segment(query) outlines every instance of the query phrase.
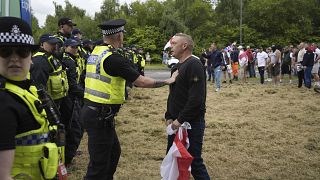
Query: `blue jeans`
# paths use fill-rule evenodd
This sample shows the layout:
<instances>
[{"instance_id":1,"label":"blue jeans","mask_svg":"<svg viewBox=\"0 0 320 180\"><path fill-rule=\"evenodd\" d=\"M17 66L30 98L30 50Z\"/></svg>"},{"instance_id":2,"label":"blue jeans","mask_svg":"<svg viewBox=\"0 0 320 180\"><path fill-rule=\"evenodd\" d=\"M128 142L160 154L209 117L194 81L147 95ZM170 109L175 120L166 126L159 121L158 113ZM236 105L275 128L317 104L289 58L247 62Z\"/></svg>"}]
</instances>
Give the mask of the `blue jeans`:
<instances>
[{"instance_id":1,"label":"blue jeans","mask_svg":"<svg viewBox=\"0 0 320 180\"><path fill-rule=\"evenodd\" d=\"M218 66L214 68L215 79L216 87L216 88L220 88L221 86L220 87L221 75L221 66Z\"/></svg>"},{"instance_id":2,"label":"blue jeans","mask_svg":"<svg viewBox=\"0 0 320 180\"><path fill-rule=\"evenodd\" d=\"M255 66L254 68L255 63L254 62L250 62L248 66L249 76L251 77L255 77L256 75L255 70Z\"/></svg>"},{"instance_id":3,"label":"blue jeans","mask_svg":"<svg viewBox=\"0 0 320 180\"><path fill-rule=\"evenodd\" d=\"M305 71L304 72L304 81L305 87L310 88L311 88L311 73L313 66L309 66L311 67L306 67Z\"/></svg>"},{"instance_id":4,"label":"blue jeans","mask_svg":"<svg viewBox=\"0 0 320 180\"><path fill-rule=\"evenodd\" d=\"M194 158L191 165L191 173L195 180L210 180L206 167L203 162L203 160L201 156L202 152L203 139L205 127L205 120L202 118L195 122L190 122L191 126L192 129L188 130L188 134L190 145L188 149L188 151L193 157ZM168 138L167 152L168 152L174 140L175 136L176 135L169 135Z\"/></svg>"}]
</instances>

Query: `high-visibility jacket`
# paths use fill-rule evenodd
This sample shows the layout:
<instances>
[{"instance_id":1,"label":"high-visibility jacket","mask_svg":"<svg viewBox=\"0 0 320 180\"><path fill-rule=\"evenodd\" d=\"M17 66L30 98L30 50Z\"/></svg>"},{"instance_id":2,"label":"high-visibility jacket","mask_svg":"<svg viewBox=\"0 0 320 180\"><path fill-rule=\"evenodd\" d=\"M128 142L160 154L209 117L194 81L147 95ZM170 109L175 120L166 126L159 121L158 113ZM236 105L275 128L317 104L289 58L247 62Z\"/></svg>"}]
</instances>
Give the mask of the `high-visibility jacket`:
<instances>
[{"instance_id":1,"label":"high-visibility jacket","mask_svg":"<svg viewBox=\"0 0 320 180\"><path fill-rule=\"evenodd\" d=\"M19 134L15 135L16 147L15 152L14 163L12 168L11 175L17 179L36 179L34 180L50 179L54 178L57 174L57 172L60 154L62 153L55 143L51 143L49 137L49 123L46 118L46 114L44 110L37 108L36 104L40 102L38 98L37 91L36 87L30 86L29 90L20 88L20 87L10 83L6 82L5 86L1 89L13 93L19 97L28 107L35 119L40 125L40 128L32 130Z\"/></svg>"},{"instance_id":2,"label":"high-visibility jacket","mask_svg":"<svg viewBox=\"0 0 320 180\"><path fill-rule=\"evenodd\" d=\"M140 64L139 63L140 67L144 68L145 66L145 60L142 54L138 54L138 56L137 54Z\"/></svg>"},{"instance_id":3,"label":"high-visibility jacket","mask_svg":"<svg viewBox=\"0 0 320 180\"><path fill-rule=\"evenodd\" d=\"M51 96L53 100L56 100L62 98L66 96L68 91L68 83L66 71L58 60L53 57L53 55L48 56L43 52L37 52L37 53L33 55L33 57L40 56L45 56L45 57L53 70L53 72L49 73L49 77L47 83L47 88L46 86L49 95Z\"/></svg>"},{"instance_id":4,"label":"high-visibility jacket","mask_svg":"<svg viewBox=\"0 0 320 180\"><path fill-rule=\"evenodd\" d=\"M136 52L132 50L129 50L129 53L131 53L133 59L133 63L136 64L138 63L138 58Z\"/></svg>"},{"instance_id":5,"label":"high-visibility jacket","mask_svg":"<svg viewBox=\"0 0 320 180\"><path fill-rule=\"evenodd\" d=\"M105 104L123 104L125 100L125 80L121 77L117 77L109 75L105 72L103 67L104 61L108 61L108 57L114 53L114 49L110 46L96 46L91 55L87 61L86 71L85 86L85 91L84 98L96 103Z\"/></svg>"},{"instance_id":6,"label":"high-visibility jacket","mask_svg":"<svg viewBox=\"0 0 320 180\"><path fill-rule=\"evenodd\" d=\"M69 54L65 53L63 55L63 60L68 61L73 61L76 65L76 69L77 75L76 80L77 84L78 84L80 80L80 76L82 72L82 68L84 68L80 66L82 66L81 60L82 61L81 57L77 56L79 57L73 56L75 57L71 57Z\"/></svg>"}]
</instances>

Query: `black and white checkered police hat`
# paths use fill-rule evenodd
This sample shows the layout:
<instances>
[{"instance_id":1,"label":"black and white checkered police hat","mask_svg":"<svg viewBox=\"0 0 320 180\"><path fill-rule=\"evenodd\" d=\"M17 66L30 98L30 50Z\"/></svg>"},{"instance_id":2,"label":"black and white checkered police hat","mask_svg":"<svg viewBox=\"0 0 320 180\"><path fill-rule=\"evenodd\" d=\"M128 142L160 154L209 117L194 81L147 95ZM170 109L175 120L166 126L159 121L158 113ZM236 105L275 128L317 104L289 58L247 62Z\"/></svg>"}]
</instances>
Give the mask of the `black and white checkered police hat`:
<instances>
[{"instance_id":1,"label":"black and white checkered police hat","mask_svg":"<svg viewBox=\"0 0 320 180\"><path fill-rule=\"evenodd\" d=\"M102 30L103 35L107 36L110 35L115 34L121 32L125 32L124 27L124 26L126 23L127 22L123 19L113 19L115 20L110 20L106 21L99 25L98 25Z\"/></svg>"},{"instance_id":2,"label":"black and white checkered police hat","mask_svg":"<svg viewBox=\"0 0 320 180\"><path fill-rule=\"evenodd\" d=\"M0 46L27 46L35 49L39 47L38 45L35 45L35 42L32 33L31 27L23 20L19 18L13 17L0 17Z\"/></svg>"}]
</instances>

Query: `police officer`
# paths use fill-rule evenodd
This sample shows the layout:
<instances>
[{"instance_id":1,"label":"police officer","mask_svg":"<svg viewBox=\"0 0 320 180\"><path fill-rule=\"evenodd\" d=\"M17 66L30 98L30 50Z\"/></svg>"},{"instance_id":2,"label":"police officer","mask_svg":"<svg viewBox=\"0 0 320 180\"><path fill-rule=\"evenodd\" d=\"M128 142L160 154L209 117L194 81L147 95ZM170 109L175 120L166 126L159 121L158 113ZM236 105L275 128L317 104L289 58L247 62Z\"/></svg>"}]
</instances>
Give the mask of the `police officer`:
<instances>
[{"instance_id":1,"label":"police officer","mask_svg":"<svg viewBox=\"0 0 320 180\"><path fill-rule=\"evenodd\" d=\"M63 49L63 45L64 41L70 38L71 38L73 27L77 25L71 21L73 20L67 17L62 17L64 18L60 18L58 22L59 29L57 33L57 34L53 35L60 40L57 47L59 52L58 55L57 53L59 59L62 59Z\"/></svg>"},{"instance_id":2,"label":"police officer","mask_svg":"<svg viewBox=\"0 0 320 180\"><path fill-rule=\"evenodd\" d=\"M137 62L138 66L138 71L143 77L144 75L145 59L143 53L143 48L139 48L137 55L138 63Z\"/></svg>"},{"instance_id":3,"label":"police officer","mask_svg":"<svg viewBox=\"0 0 320 180\"><path fill-rule=\"evenodd\" d=\"M74 28L72 32L72 38L73 38L79 41L78 52L76 56L77 63L79 67L80 75L80 84L84 87L85 69L86 61L89 56L89 52L86 51L83 47L83 40L82 42L83 33L79 30L81 29Z\"/></svg>"},{"instance_id":4,"label":"police officer","mask_svg":"<svg viewBox=\"0 0 320 180\"><path fill-rule=\"evenodd\" d=\"M46 88L49 94L58 106L60 106L61 99L67 95L68 87L68 83L65 69L57 58L55 58L54 53L56 49L56 44L60 41L51 34L45 34L40 37L40 47L39 51L34 54L32 58L33 63L30 71L31 75L31 79L35 81L39 85Z\"/></svg>"},{"instance_id":5,"label":"police officer","mask_svg":"<svg viewBox=\"0 0 320 180\"><path fill-rule=\"evenodd\" d=\"M115 50L123 46L124 28L126 21L122 19L108 20L98 26L102 29L104 44L96 46L88 60L86 77L85 82L85 101L80 116L88 135L88 148L90 156L90 160L85 178L87 180L112 180L120 157L120 144L115 129L115 122L114 118L119 110L125 99L125 81L133 82L136 86L152 88L159 87L173 83L178 73L174 73L172 77L164 81L155 80L147 77L141 76L135 69L131 67L128 61Z\"/></svg>"},{"instance_id":6,"label":"police officer","mask_svg":"<svg viewBox=\"0 0 320 180\"><path fill-rule=\"evenodd\" d=\"M27 77L32 62L31 57L32 51L34 51L39 47L34 45L34 40L32 36L32 31L29 25L21 19L14 17L0 17L0 102L0 111L5 113L0 113L0 180L19 179L53 179L57 173L59 155L57 145L50 142L49 136L50 122L44 117L48 117L42 106L42 103L38 97L37 88L31 84ZM45 163L46 162L53 162L53 164Z\"/></svg>"},{"instance_id":7,"label":"police officer","mask_svg":"<svg viewBox=\"0 0 320 180\"><path fill-rule=\"evenodd\" d=\"M77 57L79 43L77 40L69 38L64 43L64 51L62 62L66 66L67 70L67 75L69 87L68 96L63 99L63 103L61 105L61 110L63 117L62 116L66 129L66 139L65 158L65 162L68 167L71 163L73 158L76 154L77 149L80 143L83 133L82 129L79 122L79 116L80 108L79 99L83 98L84 89L80 85L79 81L80 75L80 71L78 63L76 59Z\"/></svg>"}]
</instances>

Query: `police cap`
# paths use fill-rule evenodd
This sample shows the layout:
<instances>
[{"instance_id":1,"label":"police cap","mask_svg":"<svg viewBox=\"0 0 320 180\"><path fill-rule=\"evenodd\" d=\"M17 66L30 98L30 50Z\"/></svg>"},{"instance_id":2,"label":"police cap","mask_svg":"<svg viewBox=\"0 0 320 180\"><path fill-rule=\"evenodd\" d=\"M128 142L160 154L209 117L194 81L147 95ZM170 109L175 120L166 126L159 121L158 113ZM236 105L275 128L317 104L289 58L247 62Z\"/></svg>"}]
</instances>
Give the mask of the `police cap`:
<instances>
[{"instance_id":1,"label":"police cap","mask_svg":"<svg viewBox=\"0 0 320 180\"><path fill-rule=\"evenodd\" d=\"M36 45L32 34L32 30L28 23L21 19L22 18L10 17L0 17L0 25L1 23L0 30L0 46L26 46L30 47L35 50L40 46Z\"/></svg>"},{"instance_id":2,"label":"police cap","mask_svg":"<svg viewBox=\"0 0 320 180\"><path fill-rule=\"evenodd\" d=\"M39 41L40 43L47 42L51 44L54 44L59 42L59 39L58 39L54 36L50 34L44 34L42 35L41 36Z\"/></svg>"},{"instance_id":3,"label":"police cap","mask_svg":"<svg viewBox=\"0 0 320 180\"><path fill-rule=\"evenodd\" d=\"M67 17L64 17L59 19L58 24L59 26L63 25L67 25L65 24L72 26L76 26L76 24L72 22L72 20L71 19Z\"/></svg>"},{"instance_id":4,"label":"police cap","mask_svg":"<svg viewBox=\"0 0 320 180\"><path fill-rule=\"evenodd\" d=\"M124 26L126 23L127 22L123 19L113 19L115 20L110 20L106 21L99 25L98 25L102 30L103 35L107 35L106 36L114 34L121 32L125 32L124 27Z\"/></svg>"},{"instance_id":5,"label":"police cap","mask_svg":"<svg viewBox=\"0 0 320 180\"><path fill-rule=\"evenodd\" d=\"M65 47L70 46L79 46L80 44L80 42L75 39L70 39L72 38L68 39L64 42L64 45Z\"/></svg>"}]
</instances>

